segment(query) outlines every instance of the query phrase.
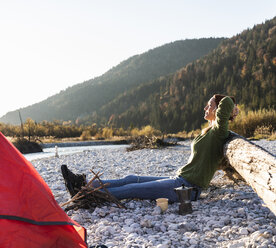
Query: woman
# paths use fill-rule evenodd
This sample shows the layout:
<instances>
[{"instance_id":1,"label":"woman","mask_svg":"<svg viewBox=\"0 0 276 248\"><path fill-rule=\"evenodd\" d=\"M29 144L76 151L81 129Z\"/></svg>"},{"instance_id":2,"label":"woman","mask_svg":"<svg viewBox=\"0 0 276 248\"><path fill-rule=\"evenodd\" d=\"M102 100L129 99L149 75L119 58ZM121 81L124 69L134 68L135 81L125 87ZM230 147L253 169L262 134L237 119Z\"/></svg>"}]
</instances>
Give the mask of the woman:
<instances>
[{"instance_id":1,"label":"woman","mask_svg":"<svg viewBox=\"0 0 276 248\"><path fill-rule=\"evenodd\" d=\"M121 179L107 180L102 180L103 183L109 183L108 191L118 199L134 198L154 200L158 198L168 198L170 202L175 202L179 199L173 189L181 186L194 187L191 196L191 200L198 200L202 188L207 188L211 180L219 165L219 163L223 156L223 145L229 136L228 125L228 121L234 118L238 113L234 98L222 95L216 94L209 101L204 109L205 113L204 117L209 123L209 127L203 130L201 134L194 139L191 145L192 150L190 158L187 164L178 170L175 177L161 177L139 176L131 175ZM84 181L82 176L77 176L67 169L67 165L62 165L61 169L64 177L67 188L72 196L77 193ZM77 178L82 179L77 184ZM93 186L97 188L96 182Z\"/></svg>"}]
</instances>

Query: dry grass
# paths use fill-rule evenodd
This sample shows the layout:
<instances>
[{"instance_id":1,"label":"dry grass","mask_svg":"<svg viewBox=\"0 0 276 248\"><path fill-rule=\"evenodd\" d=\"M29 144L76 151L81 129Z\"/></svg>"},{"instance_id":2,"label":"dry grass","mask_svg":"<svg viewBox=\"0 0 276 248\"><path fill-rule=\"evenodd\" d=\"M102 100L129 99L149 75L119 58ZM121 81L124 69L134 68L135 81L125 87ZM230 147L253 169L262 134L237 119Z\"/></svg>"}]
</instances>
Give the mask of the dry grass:
<instances>
[{"instance_id":1,"label":"dry grass","mask_svg":"<svg viewBox=\"0 0 276 248\"><path fill-rule=\"evenodd\" d=\"M235 121L230 123L229 128L230 129L235 132L245 137L250 138L269 138L269 137L274 135L275 137L275 132L274 128L276 127L276 111L272 109L269 110L263 109L256 111L245 111L242 109L240 113L237 117Z\"/></svg>"}]
</instances>

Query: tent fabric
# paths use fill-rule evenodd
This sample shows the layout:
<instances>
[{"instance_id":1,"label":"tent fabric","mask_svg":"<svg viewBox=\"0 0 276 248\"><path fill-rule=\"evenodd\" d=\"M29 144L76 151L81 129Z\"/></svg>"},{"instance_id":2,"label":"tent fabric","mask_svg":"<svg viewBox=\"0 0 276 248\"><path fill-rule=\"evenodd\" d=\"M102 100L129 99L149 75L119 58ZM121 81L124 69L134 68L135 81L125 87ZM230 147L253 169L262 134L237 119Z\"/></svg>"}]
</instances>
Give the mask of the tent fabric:
<instances>
[{"instance_id":1,"label":"tent fabric","mask_svg":"<svg viewBox=\"0 0 276 248\"><path fill-rule=\"evenodd\" d=\"M86 230L70 218L57 203L49 187L42 178L29 161L6 139L4 135L0 131L0 247L7 247L11 248L16 247L51 247L68 248L87 247L86 240Z\"/></svg>"}]
</instances>

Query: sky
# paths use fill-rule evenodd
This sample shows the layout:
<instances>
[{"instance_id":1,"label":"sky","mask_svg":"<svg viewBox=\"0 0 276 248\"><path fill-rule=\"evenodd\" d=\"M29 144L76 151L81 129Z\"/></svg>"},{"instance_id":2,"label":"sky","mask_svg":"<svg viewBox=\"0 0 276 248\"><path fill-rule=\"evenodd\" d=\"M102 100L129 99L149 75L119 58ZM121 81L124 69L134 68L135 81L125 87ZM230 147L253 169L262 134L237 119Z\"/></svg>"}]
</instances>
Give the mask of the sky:
<instances>
[{"instance_id":1,"label":"sky","mask_svg":"<svg viewBox=\"0 0 276 248\"><path fill-rule=\"evenodd\" d=\"M178 40L215 37L231 37L256 24L260 24L276 16L276 0L233 0L229 1L221 0L74 0L0 0L0 83L1 87L0 108L0 117L10 111L25 107L41 101L67 88L90 79L100 76L116 65L134 55L143 53L153 48Z\"/></svg>"}]
</instances>

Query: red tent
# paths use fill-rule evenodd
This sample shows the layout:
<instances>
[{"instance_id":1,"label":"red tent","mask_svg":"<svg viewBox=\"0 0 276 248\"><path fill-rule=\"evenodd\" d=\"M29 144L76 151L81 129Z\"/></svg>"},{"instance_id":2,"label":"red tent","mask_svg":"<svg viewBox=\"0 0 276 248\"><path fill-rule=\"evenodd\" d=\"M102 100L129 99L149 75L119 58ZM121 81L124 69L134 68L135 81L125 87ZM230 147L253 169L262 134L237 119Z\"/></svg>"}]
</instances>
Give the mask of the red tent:
<instances>
[{"instance_id":1,"label":"red tent","mask_svg":"<svg viewBox=\"0 0 276 248\"><path fill-rule=\"evenodd\" d=\"M87 247L86 240L86 230L76 222L69 218L55 200L53 195L50 189L32 165L4 136L0 131L0 248L17 248L21 247L32 248L52 248L56 247L61 248L83 248Z\"/></svg>"}]
</instances>

